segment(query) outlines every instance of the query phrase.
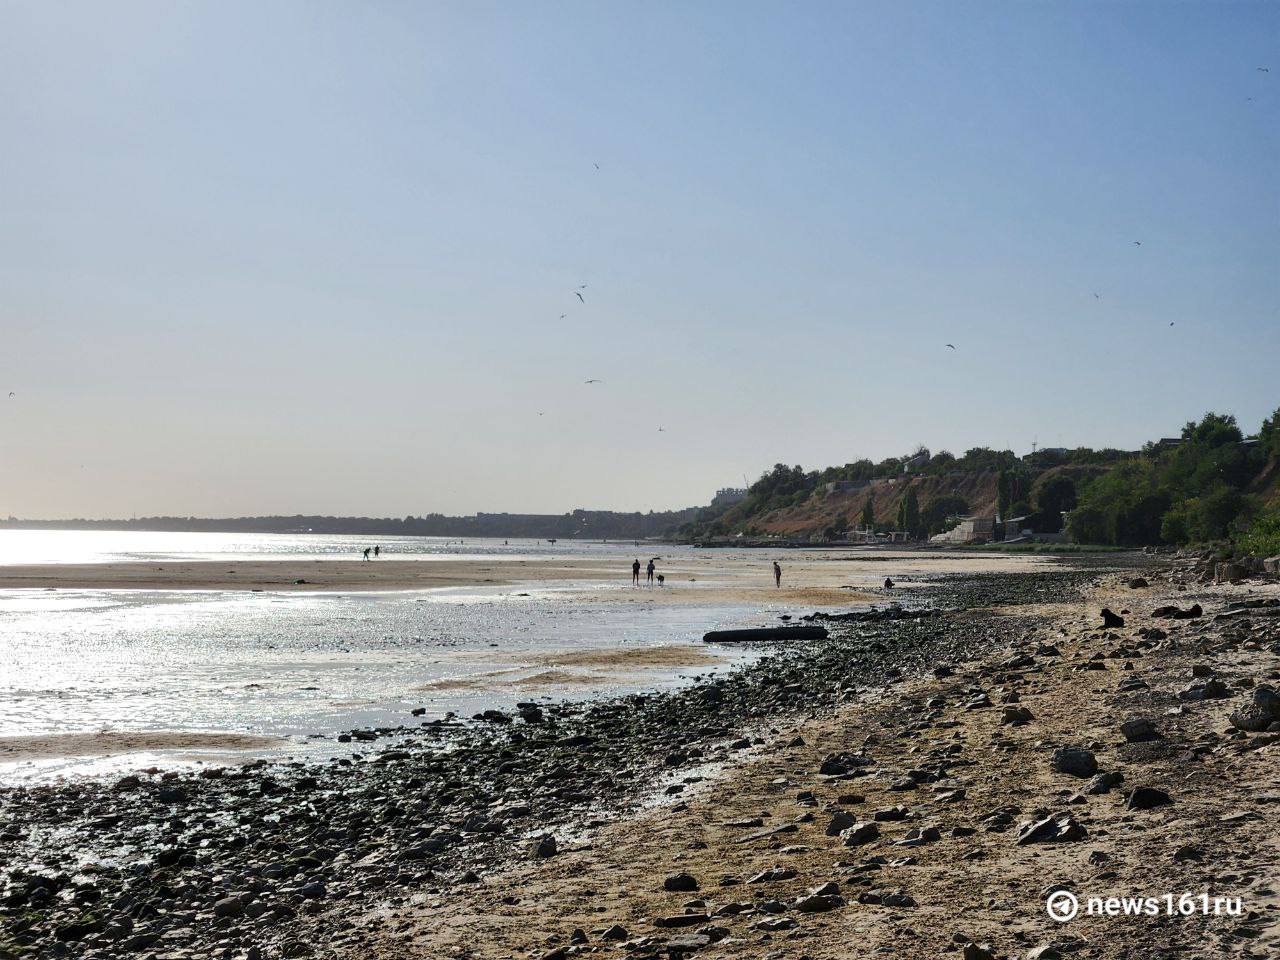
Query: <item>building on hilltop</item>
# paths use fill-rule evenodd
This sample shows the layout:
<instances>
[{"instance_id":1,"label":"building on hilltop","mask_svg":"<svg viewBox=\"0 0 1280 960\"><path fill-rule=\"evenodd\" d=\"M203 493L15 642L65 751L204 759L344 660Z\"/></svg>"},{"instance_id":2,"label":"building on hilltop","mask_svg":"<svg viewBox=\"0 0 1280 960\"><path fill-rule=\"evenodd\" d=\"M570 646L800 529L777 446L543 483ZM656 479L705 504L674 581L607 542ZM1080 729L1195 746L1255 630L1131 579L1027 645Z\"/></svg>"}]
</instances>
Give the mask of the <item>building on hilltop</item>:
<instances>
[{"instance_id":1,"label":"building on hilltop","mask_svg":"<svg viewBox=\"0 0 1280 960\"><path fill-rule=\"evenodd\" d=\"M710 506L715 507L728 507L745 500L748 494L747 490L743 488L720 488L716 493L711 502Z\"/></svg>"}]
</instances>

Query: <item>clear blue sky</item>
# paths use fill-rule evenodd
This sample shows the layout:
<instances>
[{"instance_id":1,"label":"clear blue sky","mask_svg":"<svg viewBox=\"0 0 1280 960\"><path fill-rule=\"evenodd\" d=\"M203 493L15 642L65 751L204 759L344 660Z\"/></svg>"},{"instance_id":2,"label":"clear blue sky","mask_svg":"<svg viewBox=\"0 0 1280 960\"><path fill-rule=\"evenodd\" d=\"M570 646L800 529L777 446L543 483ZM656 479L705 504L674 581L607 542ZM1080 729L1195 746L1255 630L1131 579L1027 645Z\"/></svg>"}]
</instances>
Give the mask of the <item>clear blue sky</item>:
<instances>
[{"instance_id":1,"label":"clear blue sky","mask_svg":"<svg viewBox=\"0 0 1280 960\"><path fill-rule=\"evenodd\" d=\"M713 491L782 461L814 467L929 447L1136 446L1211 408L1236 413L1250 432L1280 401L1280 5L1272 3L167 3L3 2L0 20L0 516L311 512L377 514L671 507L706 502Z\"/></svg>"}]
</instances>

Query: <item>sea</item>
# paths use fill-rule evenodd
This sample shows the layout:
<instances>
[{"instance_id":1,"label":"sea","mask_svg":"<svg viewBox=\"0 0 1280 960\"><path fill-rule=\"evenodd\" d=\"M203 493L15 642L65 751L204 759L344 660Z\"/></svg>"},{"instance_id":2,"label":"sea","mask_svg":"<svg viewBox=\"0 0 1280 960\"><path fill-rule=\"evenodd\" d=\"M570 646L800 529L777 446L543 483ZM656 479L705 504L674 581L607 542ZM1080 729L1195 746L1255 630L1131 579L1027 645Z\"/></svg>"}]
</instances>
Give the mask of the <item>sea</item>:
<instances>
[{"instance_id":1,"label":"sea","mask_svg":"<svg viewBox=\"0 0 1280 960\"><path fill-rule=\"evenodd\" d=\"M677 604L637 603L629 575L634 542L451 540L441 538L115 531L0 530L0 564L67 564L219 560L354 559L373 541L395 560L553 560L579 557L617 561L618 580L484 586L406 591L313 593L182 590L0 589L0 740L46 734L146 731L235 732L279 738L272 746L249 751L251 756L320 758L350 751L335 736L352 729L413 724L531 701L602 696L680 686L695 675L729 669L755 653L719 647L708 662L681 662L680 648L705 658L704 631L775 622L775 612L756 604L693 600ZM187 750L107 757L64 755L0 762L0 785L71 776L96 776L151 763L168 766L213 762L221 755ZM585 654L674 648L675 657L595 658ZM660 552L672 563L694 548L663 544Z\"/></svg>"}]
</instances>

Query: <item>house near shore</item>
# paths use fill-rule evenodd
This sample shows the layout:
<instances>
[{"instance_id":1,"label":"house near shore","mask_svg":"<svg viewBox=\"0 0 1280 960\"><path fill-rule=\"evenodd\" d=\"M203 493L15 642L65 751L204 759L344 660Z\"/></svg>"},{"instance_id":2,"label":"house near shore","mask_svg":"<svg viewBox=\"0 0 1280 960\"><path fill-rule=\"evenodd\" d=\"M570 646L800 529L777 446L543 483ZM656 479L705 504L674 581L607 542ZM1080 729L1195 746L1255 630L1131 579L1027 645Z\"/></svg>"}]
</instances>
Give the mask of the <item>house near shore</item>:
<instances>
[{"instance_id":1,"label":"house near shore","mask_svg":"<svg viewBox=\"0 0 1280 960\"><path fill-rule=\"evenodd\" d=\"M960 519L959 523L952 530L937 534L930 538L930 542L939 543L985 543L994 539L995 521L994 517L966 517Z\"/></svg>"}]
</instances>

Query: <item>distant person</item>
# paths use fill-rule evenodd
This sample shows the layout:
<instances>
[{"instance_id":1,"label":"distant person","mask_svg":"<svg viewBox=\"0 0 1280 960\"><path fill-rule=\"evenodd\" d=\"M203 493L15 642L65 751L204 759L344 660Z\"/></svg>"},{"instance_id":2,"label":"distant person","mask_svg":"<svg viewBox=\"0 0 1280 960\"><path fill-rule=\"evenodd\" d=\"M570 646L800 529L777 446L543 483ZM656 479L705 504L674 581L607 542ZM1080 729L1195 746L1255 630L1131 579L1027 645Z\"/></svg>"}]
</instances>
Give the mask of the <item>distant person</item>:
<instances>
[{"instance_id":1,"label":"distant person","mask_svg":"<svg viewBox=\"0 0 1280 960\"><path fill-rule=\"evenodd\" d=\"M774 560L773 567L773 571L775 579L775 586L779 589L782 574L782 570L778 562Z\"/></svg>"},{"instance_id":2,"label":"distant person","mask_svg":"<svg viewBox=\"0 0 1280 960\"><path fill-rule=\"evenodd\" d=\"M884 582L884 587L886 590L890 590L894 588L894 583L891 578L887 577Z\"/></svg>"},{"instance_id":3,"label":"distant person","mask_svg":"<svg viewBox=\"0 0 1280 960\"><path fill-rule=\"evenodd\" d=\"M655 571L655 565L652 559L647 563L647 584L652 585L654 581Z\"/></svg>"},{"instance_id":4,"label":"distant person","mask_svg":"<svg viewBox=\"0 0 1280 960\"><path fill-rule=\"evenodd\" d=\"M638 585L641 565L637 557L634 561L632 566L633 578L633 585Z\"/></svg>"},{"instance_id":5,"label":"distant person","mask_svg":"<svg viewBox=\"0 0 1280 960\"><path fill-rule=\"evenodd\" d=\"M371 552L370 548L364 548L363 553L363 561L370 561L370 552Z\"/></svg>"},{"instance_id":6,"label":"distant person","mask_svg":"<svg viewBox=\"0 0 1280 960\"><path fill-rule=\"evenodd\" d=\"M665 580L665 576L662 574L657 574L657 582L660 588L664 585Z\"/></svg>"},{"instance_id":7,"label":"distant person","mask_svg":"<svg viewBox=\"0 0 1280 960\"><path fill-rule=\"evenodd\" d=\"M375 545L373 549L373 555L376 559L380 554L380 546Z\"/></svg>"}]
</instances>

